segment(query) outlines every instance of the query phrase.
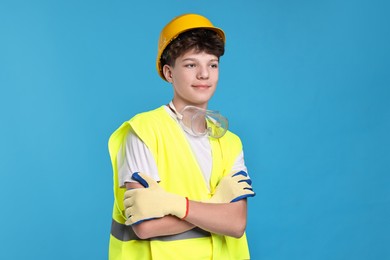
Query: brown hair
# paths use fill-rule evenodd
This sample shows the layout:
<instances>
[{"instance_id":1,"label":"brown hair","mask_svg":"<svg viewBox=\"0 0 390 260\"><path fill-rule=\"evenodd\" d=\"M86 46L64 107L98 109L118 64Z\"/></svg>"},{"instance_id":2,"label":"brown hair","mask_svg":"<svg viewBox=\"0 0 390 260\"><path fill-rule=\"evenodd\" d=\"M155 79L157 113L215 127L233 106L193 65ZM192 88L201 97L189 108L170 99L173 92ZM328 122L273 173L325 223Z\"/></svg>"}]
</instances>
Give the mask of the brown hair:
<instances>
[{"instance_id":1,"label":"brown hair","mask_svg":"<svg viewBox=\"0 0 390 260\"><path fill-rule=\"evenodd\" d=\"M182 33L167 46L163 52L161 56L161 67L167 64L173 67L176 59L188 51L193 50L197 52L205 52L217 56L219 59L224 53L224 42L222 38L214 31L206 29L193 29Z\"/></svg>"}]
</instances>

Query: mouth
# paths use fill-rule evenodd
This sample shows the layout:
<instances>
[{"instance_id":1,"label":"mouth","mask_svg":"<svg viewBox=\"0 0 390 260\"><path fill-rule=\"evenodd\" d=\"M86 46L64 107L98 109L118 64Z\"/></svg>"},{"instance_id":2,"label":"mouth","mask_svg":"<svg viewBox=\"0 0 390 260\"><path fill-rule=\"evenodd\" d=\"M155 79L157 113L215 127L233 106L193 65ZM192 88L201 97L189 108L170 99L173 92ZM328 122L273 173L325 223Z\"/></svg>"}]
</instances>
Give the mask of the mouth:
<instances>
[{"instance_id":1,"label":"mouth","mask_svg":"<svg viewBox=\"0 0 390 260\"><path fill-rule=\"evenodd\" d=\"M192 85L193 88L200 89L207 89L211 87L208 85L200 84L202 85Z\"/></svg>"}]
</instances>

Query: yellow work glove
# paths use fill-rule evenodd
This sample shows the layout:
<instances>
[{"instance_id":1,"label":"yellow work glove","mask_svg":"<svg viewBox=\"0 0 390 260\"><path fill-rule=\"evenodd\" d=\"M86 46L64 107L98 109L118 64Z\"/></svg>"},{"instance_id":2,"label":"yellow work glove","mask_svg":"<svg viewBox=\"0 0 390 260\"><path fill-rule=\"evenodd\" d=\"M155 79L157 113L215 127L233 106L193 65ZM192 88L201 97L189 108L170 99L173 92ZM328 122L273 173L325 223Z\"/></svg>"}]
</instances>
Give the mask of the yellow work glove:
<instances>
[{"instance_id":1,"label":"yellow work glove","mask_svg":"<svg viewBox=\"0 0 390 260\"><path fill-rule=\"evenodd\" d=\"M146 188L142 188L127 190L124 195L124 200L125 214L127 218L126 225L136 224L145 220L164 217L166 215L173 215L182 219L186 217L188 206L188 199L184 197L164 191L154 179L145 174L139 173L133 173L132 178L141 184Z\"/></svg>"},{"instance_id":2,"label":"yellow work glove","mask_svg":"<svg viewBox=\"0 0 390 260\"><path fill-rule=\"evenodd\" d=\"M222 178L215 190L214 195L206 202L213 203L226 203L235 202L246 198L255 196L255 192L253 190L251 185L252 183L246 172L240 171L241 172L234 173L234 172Z\"/></svg>"}]
</instances>

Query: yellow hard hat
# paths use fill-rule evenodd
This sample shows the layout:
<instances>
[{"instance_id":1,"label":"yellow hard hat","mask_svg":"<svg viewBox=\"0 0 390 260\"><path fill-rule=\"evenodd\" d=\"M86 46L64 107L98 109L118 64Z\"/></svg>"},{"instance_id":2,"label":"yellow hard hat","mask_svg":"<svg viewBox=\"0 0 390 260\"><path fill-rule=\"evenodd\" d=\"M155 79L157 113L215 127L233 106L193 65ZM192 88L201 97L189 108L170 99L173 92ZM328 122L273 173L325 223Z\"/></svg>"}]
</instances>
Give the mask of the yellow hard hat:
<instances>
[{"instance_id":1,"label":"yellow hard hat","mask_svg":"<svg viewBox=\"0 0 390 260\"><path fill-rule=\"evenodd\" d=\"M186 14L176 17L165 26L161 31L158 46L158 52L157 56L156 65L158 73L162 79L166 80L162 72L161 60L161 56L163 52L170 42L171 42L180 34L186 31L197 28L203 28L212 30L216 32L223 40L225 43L225 35L222 29L215 27L206 17L196 14Z\"/></svg>"}]
</instances>

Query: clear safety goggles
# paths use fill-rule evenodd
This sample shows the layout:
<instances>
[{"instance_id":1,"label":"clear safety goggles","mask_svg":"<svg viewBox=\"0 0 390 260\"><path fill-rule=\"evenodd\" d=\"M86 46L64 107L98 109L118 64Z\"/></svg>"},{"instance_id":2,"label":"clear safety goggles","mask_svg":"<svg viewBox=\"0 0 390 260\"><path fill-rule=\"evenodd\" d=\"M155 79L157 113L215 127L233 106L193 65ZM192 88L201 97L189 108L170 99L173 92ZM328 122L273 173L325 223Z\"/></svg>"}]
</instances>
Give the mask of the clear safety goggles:
<instances>
[{"instance_id":1,"label":"clear safety goggles","mask_svg":"<svg viewBox=\"0 0 390 260\"><path fill-rule=\"evenodd\" d=\"M184 107L180 113L176 110L172 102L170 102L169 106L175 113L180 124L185 131L190 134L194 136L203 136L207 135L213 138L217 139L223 136L226 132L228 128L228 119L220 114L218 111L208 110L200 108L193 106L188 106Z\"/></svg>"}]
</instances>

